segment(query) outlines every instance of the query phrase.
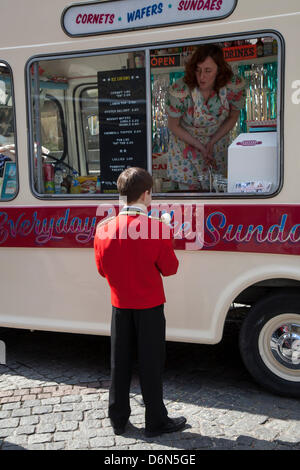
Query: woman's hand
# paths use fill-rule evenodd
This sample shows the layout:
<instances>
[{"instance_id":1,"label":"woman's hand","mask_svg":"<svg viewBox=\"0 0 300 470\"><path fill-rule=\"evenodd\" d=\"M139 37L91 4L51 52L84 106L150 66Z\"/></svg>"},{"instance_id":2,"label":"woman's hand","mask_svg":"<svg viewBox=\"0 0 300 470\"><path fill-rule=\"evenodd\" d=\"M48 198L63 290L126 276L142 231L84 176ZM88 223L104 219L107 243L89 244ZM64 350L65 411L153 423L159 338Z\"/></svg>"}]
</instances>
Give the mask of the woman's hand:
<instances>
[{"instance_id":1,"label":"woman's hand","mask_svg":"<svg viewBox=\"0 0 300 470\"><path fill-rule=\"evenodd\" d=\"M209 142L205 147L201 142L197 141L196 145L194 145L197 150L200 151L207 166L211 166L215 169L217 168L215 158L214 160L213 153L213 148L214 144L213 141Z\"/></svg>"},{"instance_id":2,"label":"woman's hand","mask_svg":"<svg viewBox=\"0 0 300 470\"><path fill-rule=\"evenodd\" d=\"M176 118L168 117L168 126L172 133L188 145L194 148L200 152L207 166L211 166L216 170L216 163L213 157L213 153L214 139L209 144L209 148L201 143L199 140L194 137L180 125L180 118Z\"/></svg>"},{"instance_id":3,"label":"woman's hand","mask_svg":"<svg viewBox=\"0 0 300 470\"><path fill-rule=\"evenodd\" d=\"M207 166L211 166L215 171L217 169L217 165L215 160L214 157L210 156L207 155L204 159L205 162Z\"/></svg>"},{"instance_id":4,"label":"woman's hand","mask_svg":"<svg viewBox=\"0 0 300 470\"><path fill-rule=\"evenodd\" d=\"M206 165L210 166L214 169L218 168L217 167L215 159L213 155L213 151L215 143L213 139L207 143L205 147L205 151L203 155L204 156L204 160L206 164Z\"/></svg>"},{"instance_id":5,"label":"woman's hand","mask_svg":"<svg viewBox=\"0 0 300 470\"><path fill-rule=\"evenodd\" d=\"M207 150L205 146L198 140L196 140L194 146L203 156L205 158L207 154Z\"/></svg>"},{"instance_id":6,"label":"woman's hand","mask_svg":"<svg viewBox=\"0 0 300 470\"><path fill-rule=\"evenodd\" d=\"M212 138L206 145L206 154L208 158L213 158L213 151L215 143L215 142Z\"/></svg>"}]
</instances>

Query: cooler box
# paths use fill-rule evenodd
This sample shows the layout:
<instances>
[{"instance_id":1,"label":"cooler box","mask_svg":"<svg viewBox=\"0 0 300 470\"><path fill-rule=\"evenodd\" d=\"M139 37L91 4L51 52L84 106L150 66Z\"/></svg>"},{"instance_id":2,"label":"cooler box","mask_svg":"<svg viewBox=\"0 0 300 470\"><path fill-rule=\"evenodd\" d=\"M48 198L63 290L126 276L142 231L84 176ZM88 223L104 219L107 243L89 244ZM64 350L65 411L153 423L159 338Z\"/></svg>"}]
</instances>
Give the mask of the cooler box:
<instances>
[{"instance_id":1,"label":"cooler box","mask_svg":"<svg viewBox=\"0 0 300 470\"><path fill-rule=\"evenodd\" d=\"M277 132L270 132L266 133L260 132L258 133L250 133L240 134L232 143L228 149L228 192L268 192L272 191L276 188L278 181L278 166L277 143Z\"/></svg>"}]
</instances>

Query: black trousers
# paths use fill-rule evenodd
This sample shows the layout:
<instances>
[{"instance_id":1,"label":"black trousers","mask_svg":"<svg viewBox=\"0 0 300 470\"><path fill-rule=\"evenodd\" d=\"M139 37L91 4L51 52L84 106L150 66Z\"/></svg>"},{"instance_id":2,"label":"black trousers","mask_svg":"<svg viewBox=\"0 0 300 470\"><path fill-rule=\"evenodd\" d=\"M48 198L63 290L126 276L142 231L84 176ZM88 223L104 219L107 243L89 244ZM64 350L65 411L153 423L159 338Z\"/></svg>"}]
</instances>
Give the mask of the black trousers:
<instances>
[{"instance_id":1,"label":"black trousers","mask_svg":"<svg viewBox=\"0 0 300 470\"><path fill-rule=\"evenodd\" d=\"M163 401L163 382L162 378L165 359L165 327L164 304L153 308L140 310L112 308L111 335L111 384L109 396L109 416L114 427L123 426L127 423L131 412L129 396L133 362L135 351L137 351L141 389L145 407L145 426L147 430L155 430L168 421L167 411Z\"/></svg>"}]
</instances>

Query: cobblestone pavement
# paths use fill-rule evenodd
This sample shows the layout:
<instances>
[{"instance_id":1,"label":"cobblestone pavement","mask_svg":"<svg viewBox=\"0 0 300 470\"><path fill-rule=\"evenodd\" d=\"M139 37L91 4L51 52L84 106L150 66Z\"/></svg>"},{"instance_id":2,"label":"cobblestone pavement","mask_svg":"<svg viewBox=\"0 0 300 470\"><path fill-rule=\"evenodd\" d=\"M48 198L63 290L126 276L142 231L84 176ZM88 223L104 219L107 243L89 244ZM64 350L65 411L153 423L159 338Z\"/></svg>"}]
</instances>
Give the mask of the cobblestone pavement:
<instances>
[{"instance_id":1,"label":"cobblestone pavement","mask_svg":"<svg viewBox=\"0 0 300 470\"><path fill-rule=\"evenodd\" d=\"M299 400L275 396L259 387L250 377L242 364L237 347L237 327L230 327L225 330L224 340L215 346L176 343L167 343L167 359L164 378L164 397L170 416L186 415L188 423L184 431L147 439L144 434L144 409L137 374L135 370L131 391L131 404L132 412L127 432L121 436L114 436L107 414L109 378L109 338L105 337L0 329L0 339L6 343L7 353L7 365L0 365L0 450L19 449L104 449L109 451L120 450L186 450L233 449L300 450L300 413Z\"/></svg>"}]
</instances>

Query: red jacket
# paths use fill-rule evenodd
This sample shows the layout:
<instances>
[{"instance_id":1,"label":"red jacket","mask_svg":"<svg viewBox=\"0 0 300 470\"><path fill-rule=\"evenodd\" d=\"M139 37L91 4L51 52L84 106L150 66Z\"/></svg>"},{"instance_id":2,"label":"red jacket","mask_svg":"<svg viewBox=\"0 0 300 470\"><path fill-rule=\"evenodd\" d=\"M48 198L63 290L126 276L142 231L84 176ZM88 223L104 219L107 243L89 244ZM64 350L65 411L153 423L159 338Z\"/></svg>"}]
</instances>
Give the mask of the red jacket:
<instances>
[{"instance_id":1,"label":"red jacket","mask_svg":"<svg viewBox=\"0 0 300 470\"><path fill-rule=\"evenodd\" d=\"M143 309L150 308L160 305L166 301L161 275L168 276L175 274L178 268L178 261L173 249L171 232L168 226L162 222L149 218L145 213L141 215L119 215L106 223L98 225L95 236L94 247L96 264L100 275L106 278L111 288L111 302L114 307L121 308Z\"/></svg>"}]
</instances>

